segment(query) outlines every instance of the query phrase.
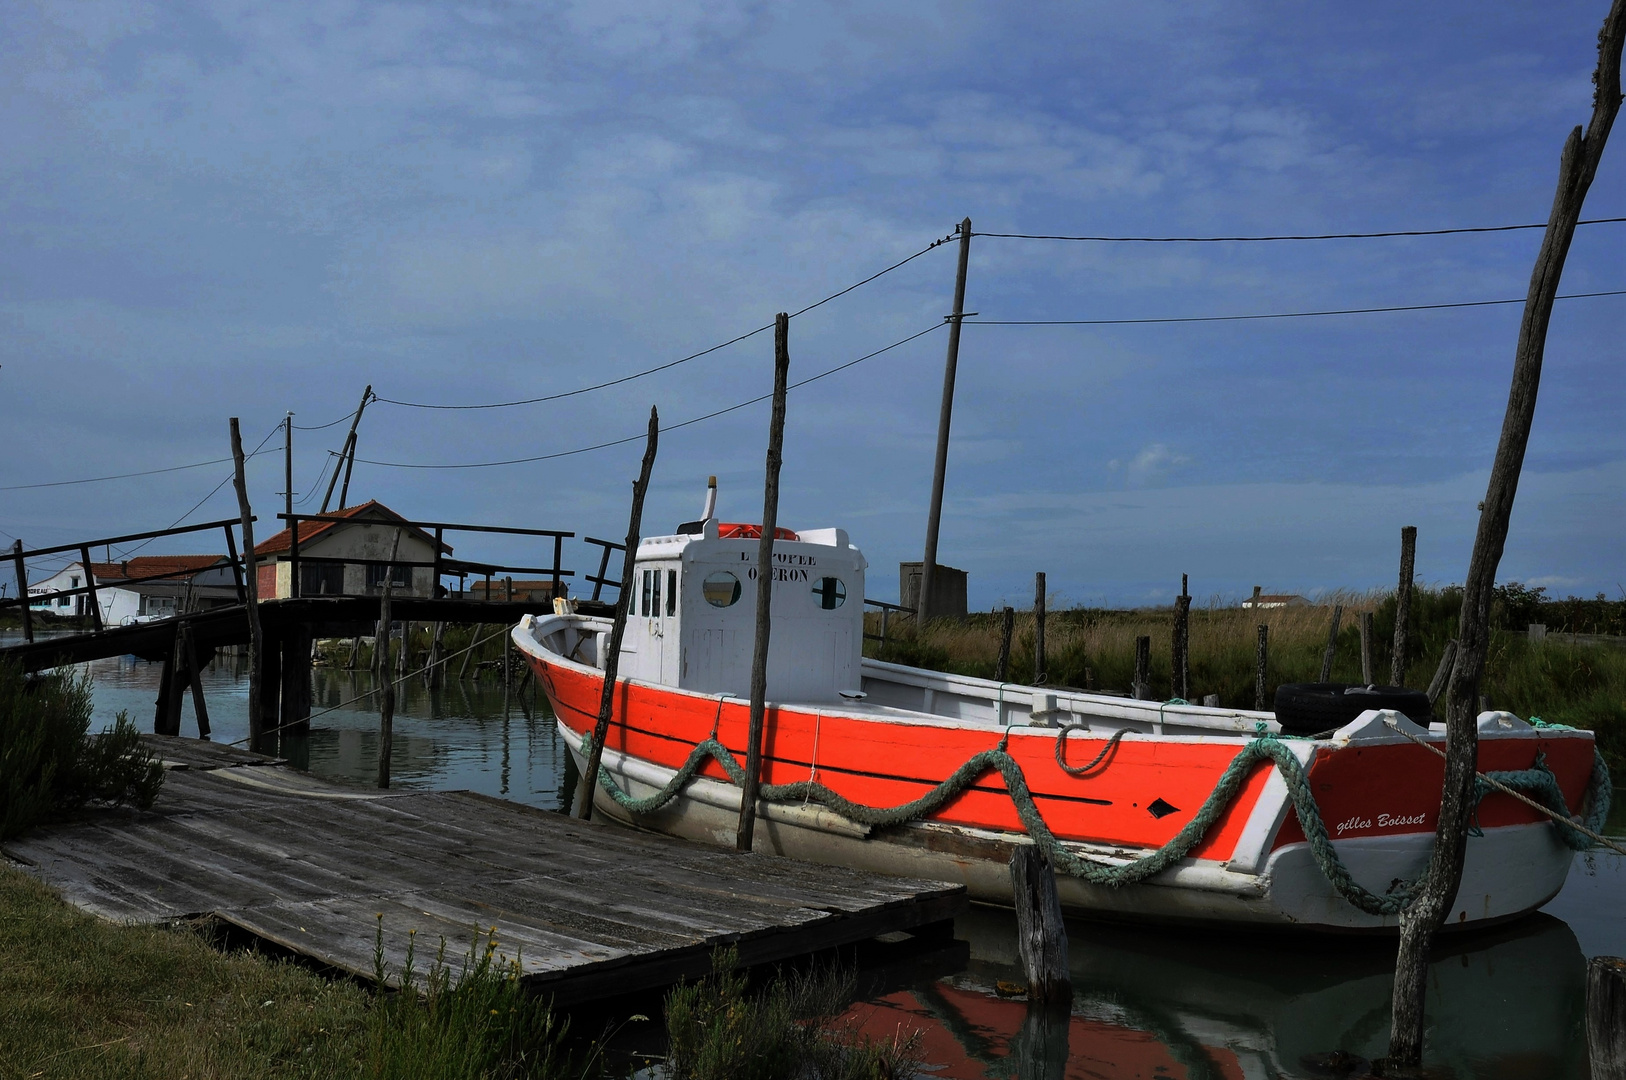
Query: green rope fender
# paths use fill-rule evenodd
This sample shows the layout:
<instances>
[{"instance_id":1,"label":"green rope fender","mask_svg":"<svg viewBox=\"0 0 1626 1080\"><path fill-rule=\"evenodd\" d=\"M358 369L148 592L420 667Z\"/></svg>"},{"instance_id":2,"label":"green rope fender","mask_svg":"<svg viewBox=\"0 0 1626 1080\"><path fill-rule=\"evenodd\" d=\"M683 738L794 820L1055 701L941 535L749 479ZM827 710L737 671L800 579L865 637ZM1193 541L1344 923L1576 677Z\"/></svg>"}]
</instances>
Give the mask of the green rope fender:
<instances>
[{"instance_id":1,"label":"green rope fender","mask_svg":"<svg viewBox=\"0 0 1626 1080\"><path fill-rule=\"evenodd\" d=\"M1484 834L1477 820L1478 804L1495 790L1488 781L1494 781L1528 796L1555 813L1560 818L1551 822L1561 841L1574 851L1587 851L1597 846L1596 841L1568 823L1574 819L1593 832L1600 832L1607 820L1612 798L1611 777L1601 754L1596 749L1587 793L1588 811L1586 818L1571 813L1555 776L1547 765L1544 754L1539 752L1531 768L1524 770L1491 771L1476 779L1474 822L1470 832L1475 836Z\"/></svg>"},{"instance_id":2,"label":"green rope fender","mask_svg":"<svg viewBox=\"0 0 1626 1080\"><path fill-rule=\"evenodd\" d=\"M1066 848L1050 829L1037 809L1020 764L1004 750L1009 731L996 748L975 754L946 779L915 800L886 809L856 803L816 781L762 785L759 795L768 802L815 801L855 823L876 827L893 826L929 817L989 772L998 770L1028 834L1054 867L1092 884L1117 887L1138 883L1175 865L1189 854L1238 795L1254 765L1269 760L1282 775L1297 816L1318 867L1340 894L1354 906L1372 915L1396 915L1411 902L1416 883L1397 883L1387 894L1375 894L1356 882L1332 845L1301 764L1288 747L1267 733L1249 741L1229 764L1214 789L1192 820L1158 850L1123 864L1112 864L1080 855ZM600 766L598 782L617 804L633 814L651 814L672 801L699 772L707 758L717 761L735 786L744 787L744 771L730 751L713 737L697 744L682 767L658 792L638 800L618 786L606 767ZM591 735L584 735L581 750L585 755L591 748Z\"/></svg>"}]
</instances>

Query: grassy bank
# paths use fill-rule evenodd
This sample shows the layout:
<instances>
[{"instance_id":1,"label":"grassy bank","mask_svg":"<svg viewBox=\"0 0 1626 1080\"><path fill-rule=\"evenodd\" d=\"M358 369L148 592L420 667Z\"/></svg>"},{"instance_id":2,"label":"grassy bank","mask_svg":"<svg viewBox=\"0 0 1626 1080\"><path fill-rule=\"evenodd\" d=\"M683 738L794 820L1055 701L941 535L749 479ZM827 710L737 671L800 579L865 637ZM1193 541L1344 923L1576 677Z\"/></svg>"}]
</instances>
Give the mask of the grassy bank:
<instances>
[{"instance_id":1,"label":"grassy bank","mask_svg":"<svg viewBox=\"0 0 1626 1080\"><path fill-rule=\"evenodd\" d=\"M376 994L348 979L333 980L290 961L215 947L201 928L120 926L77 912L28 875L0 864L0 1076L37 1080L335 1078L402 1080L567 1080L630 1075L632 1066L607 1059L599 1040L570 1037L562 1016L522 989L492 943L477 943L463 962L422 962L409 993ZM905 1033L881 1042L866 1039L838 1020L855 992L851 973L789 974L754 988L727 953L717 956L713 977L671 991L664 1006L673 1080L748 1080L795 1076L811 1080L887 1080L915 1074L916 1042Z\"/></svg>"},{"instance_id":2,"label":"grassy bank","mask_svg":"<svg viewBox=\"0 0 1626 1080\"><path fill-rule=\"evenodd\" d=\"M1253 707L1257 625L1269 625L1268 695L1281 683L1318 680L1334 602L1345 606L1332 671L1333 681L1362 682L1358 622L1362 611L1374 614L1374 677L1388 683L1395 616L1393 596L1351 594L1314 605L1255 611L1234 607L1194 608L1190 624L1190 690L1193 701L1215 693L1226 708ZM1494 707L1594 730L1616 776L1626 777L1626 650L1607 646L1530 642L1523 632L1510 629L1529 618L1514 592L1512 604L1500 596L1497 616L1502 628L1494 632L1483 691ZM1136 636L1151 637L1151 692L1160 699L1172 696L1171 651L1173 612L1169 609L1137 610L1072 609L1049 613L1046 626L1048 684L1128 692L1132 682ZM962 623L944 619L918 627L908 620L891 619L886 646L867 640L866 654L901 663L981 677L994 676L1000 644L1000 616L977 612ZM1426 688L1456 627L1462 593L1450 588L1414 592L1406 660L1406 685ZM1008 679L1025 684L1034 680L1034 621L1031 612L1017 614ZM1590 618L1577 624L1602 630L1615 626L1614 608L1626 605L1600 600L1584 602ZM868 632L879 633L879 617L871 615Z\"/></svg>"}]
</instances>

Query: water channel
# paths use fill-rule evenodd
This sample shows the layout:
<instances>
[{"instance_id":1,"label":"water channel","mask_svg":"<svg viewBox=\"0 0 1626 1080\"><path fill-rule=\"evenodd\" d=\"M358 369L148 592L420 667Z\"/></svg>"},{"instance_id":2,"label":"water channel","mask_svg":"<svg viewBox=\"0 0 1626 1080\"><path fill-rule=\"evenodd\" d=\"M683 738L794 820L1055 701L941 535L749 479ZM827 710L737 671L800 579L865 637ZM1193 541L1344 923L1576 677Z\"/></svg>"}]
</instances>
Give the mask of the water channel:
<instances>
[{"instance_id":1,"label":"water channel","mask_svg":"<svg viewBox=\"0 0 1626 1080\"><path fill-rule=\"evenodd\" d=\"M1226 1080L1316 1076L1309 1057L1340 1049L1366 1058L1381 1056L1386 1045L1394 948L1391 940L1266 936L1211 930L1199 932L1076 922L1069 926L1075 998L1070 1026L1048 1037L1066 1039L1066 1078ZM1578 855L1566 887L1541 913L1504 927L1449 937L1435 956L1430 979L1428 1067L1437 1076L1582 1080L1588 1075L1584 1031L1584 961L1592 955L1626 955L1626 859L1612 854ZM431 692L415 682L404 689L396 712L393 775L397 787L474 791L550 809L559 808L568 784L565 751L543 701L533 705L530 689L506 696L498 681L470 679ZM957 925L957 936L970 944L949 967L925 965L880 979L849 1011L851 1021L879 1037L918 1028L932 1078L997 1078L1024 1076L1026 1004L998 994L999 982L1021 981L1013 918L1001 910L977 909ZM318 668L313 675L313 724L309 738L285 744L283 753L300 766L326 777L370 784L376 771L377 719L369 673ZM84 665L94 680L95 725L99 730L121 710L149 731L160 666L129 657ZM246 737L246 669L228 657L211 665L203 677L216 743ZM1616 796L1609 832L1626 836L1626 789ZM182 736L197 734L189 699L183 707Z\"/></svg>"}]
</instances>

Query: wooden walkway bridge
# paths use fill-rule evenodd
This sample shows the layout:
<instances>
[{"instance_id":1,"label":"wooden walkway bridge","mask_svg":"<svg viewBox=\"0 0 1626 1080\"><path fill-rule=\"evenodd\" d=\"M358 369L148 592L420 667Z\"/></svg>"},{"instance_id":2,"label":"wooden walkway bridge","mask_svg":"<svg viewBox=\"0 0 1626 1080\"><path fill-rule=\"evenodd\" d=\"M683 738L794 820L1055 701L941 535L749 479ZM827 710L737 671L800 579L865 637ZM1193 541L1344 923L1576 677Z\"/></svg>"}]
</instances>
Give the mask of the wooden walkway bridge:
<instances>
[{"instance_id":1,"label":"wooden walkway bridge","mask_svg":"<svg viewBox=\"0 0 1626 1080\"><path fill-rule=\"evenodd\" d=\"M388 971L398 975L413 939L420 973L443 938L452 960L494 936L500 952L520 958L526 982L568 1005L653 988L707 973L713 949L733 944L746 964L774 962L899 931L948 937L952 919L968 907L963 887L733 852L574 818L465 792L382 792L328 783L255 754L194 741L147 737L166 762L166 784L152 812L103 811L5 843L3 852L74 904L104 917L152 924L208 916L349 974L371 979L380 926Z\"/></svg>"}]
</instances>

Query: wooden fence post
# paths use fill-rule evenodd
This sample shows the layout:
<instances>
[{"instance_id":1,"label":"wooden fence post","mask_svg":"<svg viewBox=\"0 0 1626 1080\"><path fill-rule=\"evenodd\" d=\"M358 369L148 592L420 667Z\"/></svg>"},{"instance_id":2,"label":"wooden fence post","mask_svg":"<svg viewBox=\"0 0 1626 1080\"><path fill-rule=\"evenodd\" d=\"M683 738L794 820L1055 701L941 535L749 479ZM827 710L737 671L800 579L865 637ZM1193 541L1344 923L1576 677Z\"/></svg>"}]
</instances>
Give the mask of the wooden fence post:
<instances>
[{"instance_id":1,"label":"wooden fence post","mask_svg":"<svg viewBox=\"0 0 1626 1080\"><path fill-rule=\"evenodd\" d=\"M1331 675L1342 614L1342 604L1335 604L1330 625L1328 640L1324 653L1319 682L1326 683L1330 681Z\"/></svg>"},{"instance_id":2,"label":"wooden fence post","mask_svg":"<svg viewBox=\"0 0 1626 1080\"><path fill-rule=\"evenodd\" d=\"M248 658L249 680L248 710L249 747L257 752L264 728L265 652L258 597L258 574L253 536L253 517L246 489L245 460L237 417L230 418L230 434L234 468L234 483L240 514L240 525L243 541L245 611L249 630L249 653Z\"/></svg>"},{"instance_id":3,"label":"wooden fence post","mask_svg":"<svg viewBox=\"0 0 1626 1080\"><path fill-rule=\"evenodd\" d=\"M1362 679L1363 685L1375 685L1373 657L1373 614L1369 611L1359 613L1358 623L1361 653Z\"/></svg>"},{"instance_id":4,"label":"wooden fence post","mask_svg":"<svg viewBox=\"0 0 1626 1080\"><path fill-rule=\"evenodd\" d=\"M620 590L606 656L602 658L603 680L599 714L596 721L586 766L579 781L577 816L585 820L591 817L603 751L612 714L620 650L634 590L633 577L644 501L658 446L659 422L657 409L652 406L639 478L634 484ZM489 600L489 578L486 595Z\"/></svg>"},{"instance_id":5,"label":"wooden fence post","mask_svg":"<svg viewBox=\"0 0 1626 1080\"><path fill-rule=\"evenodd\" d=\"M1565 142L1550 216L1531 277L1519 333L1507 407L1464 581L1458 631L1461 643L1451 669L1447 715L1446 764L1434 846L1416 898L1400 916L1400 938L1395 972L1389 1060L1404 1069L1421 1064L1431 943L1453 906L1461 881L1469 829L1476 806L1477 723L1475 711L1490 640L1489 615L1497 570L1503 553L1537 400L1547 331L1566 258L1582 208L1622 100L1621 61L1626 39L1626 0L1613 0L1599 35L1593 112L1585 134L1576 126Z\"/></svg>"},{"instance_id":6,"label":"wooden fence post","mask_svg":"<svg viewBox=\"0 0 1626 1080\"><path fill-rule=\"evenodd\" d=\"M1136 636L1135 643L1134 672L1132 690L1132 696L1138 700L1148 700L1151 694L1150 677L1150 655L1151 637L1147 635Z\"/></svg>"},{"instance_id":7,"label":"wooden fence post","mask_svg":"<svg viewBox=\"0 0 1626 1080\"><path fill-rule=\"evenodd\" d=\"M1414 583L1415 553L1417 530L1416 526L1404 526L1401 532L1401 556L1396 598L1396 619L1391 658L1391 685L1401 687L1405 685L1409 614Z\"/></svg>"},{"instance_id":8,"label":"wooden fence post","mask_svg":"<svg viewBox=\"0 0 1626 1080\"><path fill-rule=\"evenodd\" d=\"M1257 631L1255 685L1255 711L1263 711L1267 709L1268 624L1258 624Z\"/></svg>"},{"instance_id":9,"label":"wooden fence post","mask_svg":"<svg viewBox=\"0 0 1626 1080\"><path fill-rule=\"evenodd\" d=\"M1014 626L1014 609L1007 605L1002 608L1000 645L994 677L996 681L1005 682L1009 674L1009 664Z\"/></svg>"},{"instance_id":10,"label":"wooden fence post","mask_svg":"<svg viewBox=\"0 0 1626 1080\"><path fill-rule=\"evenodd\" d=\"M1590 959L1587 970L1586 989L1586 1025L1593 1080L1626 1080L1626 958L1599 956Z\"/></svg>"},{"instance_id":11,"label":"wooden fence post","mask_svg":"<svg viewBox=\"0 0 1626 1080\"><path fill-rule=\"evenodd\" d=\"M1038 571L1035 575L1035 598L1034 605L1035 627L1035 651L1033 685L1044 685L1048 678L1045 633L1046 609L1046 574Z\"/></svg>"},{"instance_id":12,"label":"wooden fence post","mask_svg":"<svg viewBox=\"0 0 1626 1080\"><path fill-rule=\"evenodd\" d=\"M1171 697L1189 701L1189 618L1191 598L1188 589L1188 576L1182 573L1182 593L1176 598L1171 655Z\"/></svg>"},{"instance_id":13,"label":"wooden fence post","mask_svg":"<svg viewBox=\"0 0 1626 1080\"><path fill-rule=\"evenodd\" d=\"M774 534L776 529L788 376L788 313L778 313L775 322L774 384L765 475L763 519L758 551L756 613L749 714L747 758L735 847L739 852L752 852L765 722L767 665L770 642ZM920 613L916 625L924 625L929 598L924 591L931 578L926 577L917 603Z\"/></svg>"}]
</instances>

